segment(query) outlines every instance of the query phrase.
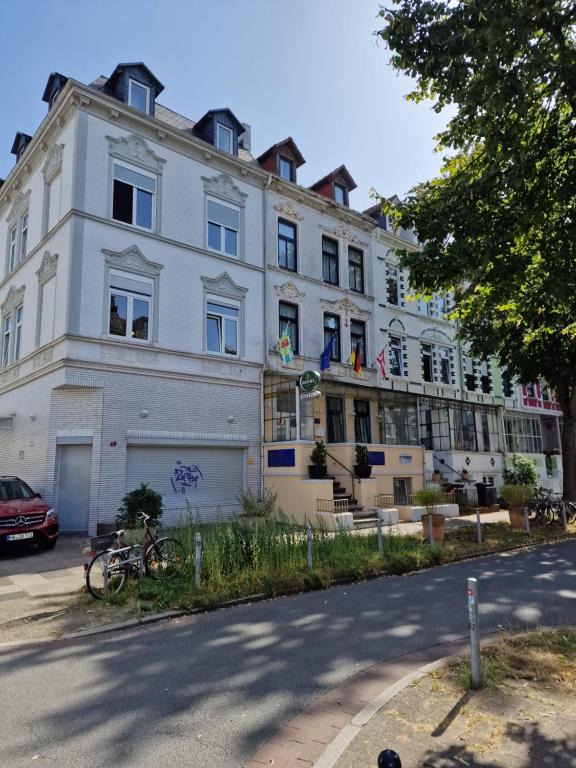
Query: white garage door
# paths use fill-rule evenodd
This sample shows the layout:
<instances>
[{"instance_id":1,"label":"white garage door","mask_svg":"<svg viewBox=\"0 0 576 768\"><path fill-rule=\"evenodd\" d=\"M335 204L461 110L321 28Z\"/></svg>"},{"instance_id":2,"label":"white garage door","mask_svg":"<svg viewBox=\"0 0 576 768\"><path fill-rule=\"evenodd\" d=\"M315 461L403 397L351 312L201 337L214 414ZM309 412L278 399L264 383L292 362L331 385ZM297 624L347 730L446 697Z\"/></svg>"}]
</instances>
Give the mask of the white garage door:
<instances>
[{"instance_id":1,"label":"white garage door","mask_svg":"<svg viewBox=\"0 0 576 768\"><path fill-rule=\"evenodd\" d=\"M126 491L135 489L143 482L162 495L164 510L163 525L183 521L187 515L198 516L205 522L233 516L238 510L238 497L244 485L243 450L238 448L212 447L199 447L129 446L127 452Z\"/></svg>"}]
</instances>

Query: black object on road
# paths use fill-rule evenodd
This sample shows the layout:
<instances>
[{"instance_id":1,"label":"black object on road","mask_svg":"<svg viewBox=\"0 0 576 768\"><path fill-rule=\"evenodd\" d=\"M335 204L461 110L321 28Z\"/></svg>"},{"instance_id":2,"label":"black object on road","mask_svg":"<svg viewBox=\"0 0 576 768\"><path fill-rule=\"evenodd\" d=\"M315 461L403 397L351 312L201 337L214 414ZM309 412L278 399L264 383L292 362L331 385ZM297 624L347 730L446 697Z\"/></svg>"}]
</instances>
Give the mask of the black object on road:
<instances>
[{"instance_id":1,"label":"black object on road","mask_svg":"<svg viewBox=\"0 0 576 768\"><path fill-rule=\"evenodd\" d=\"M401 763L400 758L396 752L387 748L386 750L382 751L378 757L378 768L401 768Z\"/></svg>"}]
</instances>

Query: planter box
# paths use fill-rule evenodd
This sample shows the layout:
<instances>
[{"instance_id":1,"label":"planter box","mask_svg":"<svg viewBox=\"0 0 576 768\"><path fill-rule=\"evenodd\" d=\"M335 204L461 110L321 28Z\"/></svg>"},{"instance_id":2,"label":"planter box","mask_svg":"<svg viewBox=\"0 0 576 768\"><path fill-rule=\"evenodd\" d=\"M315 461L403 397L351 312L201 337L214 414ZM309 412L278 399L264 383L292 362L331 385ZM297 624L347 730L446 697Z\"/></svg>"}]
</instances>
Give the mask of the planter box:
<instances>
[{"instance_id":1,"label":"planter box","mask_svg":"<svg viewBox=\"0 0 576 768\"><path fill-rule=\"evenodd\" d=\"M378 518L382 523L382 525L387 526L395 525L399 523L399 513L398 509L394 508L377 508L377 514Z\"/></svg>"},{"instance_id":2,"label":"planter box","mask_svg":"<svg viewBox=\"0 0 576 768\"><path fill-rule=\"evenodd\" d=\"M458 504L442 504L440 505L436 505L435 508L438 513L442 514L446 517L459 517L459 508Z\"/></svg>"},{"instance_id":3,"label":"planter box","mask_svg":"<svg viewBox=\"0 0 576 768\"><path fill-rule=\"evenodd\" d=\"M351 512L345 513L316 512L317 526L331 531L348 530L353 528L353 516Z\"/></svg>"},{"instance_id":4,"label":"planter box","mask_svg":"<svg viewBox=\"0 0 576 768\"><path fill-rule=\"evenodd\" d=\"M400 520L407 522L420 522L422 515L426 512L426 508L422 506L399 506L398 509Z\"/></svg>"}]
</instances>

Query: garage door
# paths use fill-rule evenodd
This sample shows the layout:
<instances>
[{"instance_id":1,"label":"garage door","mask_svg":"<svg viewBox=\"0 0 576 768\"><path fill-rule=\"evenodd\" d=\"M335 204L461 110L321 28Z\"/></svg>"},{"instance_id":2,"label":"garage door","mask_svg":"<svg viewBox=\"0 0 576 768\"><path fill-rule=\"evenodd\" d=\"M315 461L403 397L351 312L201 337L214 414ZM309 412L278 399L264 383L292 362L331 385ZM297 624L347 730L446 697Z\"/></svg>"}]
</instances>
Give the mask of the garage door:
<instances>
[{"instance_id":1,"label":"garage door","mask_svg":"<svg viewBox=\"0 0 576 768\"><path fill-rule=\"evenodd\" d=\"M237 448L211 447L189 447L129 446L127 452L127 491L132 490L144 482L163 496L164 514L163 519L164 525L181 521L188 515L199 516L204 522L233 516L238 511L238 496L244 484L244 450Z\"/></svg>"}]
</instances>

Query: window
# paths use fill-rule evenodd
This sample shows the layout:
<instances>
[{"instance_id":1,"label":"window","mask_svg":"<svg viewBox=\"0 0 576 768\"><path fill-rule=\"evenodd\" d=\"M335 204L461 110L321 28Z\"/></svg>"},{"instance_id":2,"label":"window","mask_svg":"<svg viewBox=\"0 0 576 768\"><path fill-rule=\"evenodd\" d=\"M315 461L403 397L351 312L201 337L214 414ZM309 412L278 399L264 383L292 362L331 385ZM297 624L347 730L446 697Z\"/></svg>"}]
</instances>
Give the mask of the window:
<instances>
[{"instance_id":1,"label":"window","mask_svg":"<svg viewBox=\"0 0 576 768\"><path fill-rule=\"evenodd\" d=\"M529 383L527 384L526 385L526 396L530 398L535 398L536 396L534 383Z\"/></svg>"},{"instance_id":2,"label":"window","mask_svg":"<svg viewBox=\"0 0 576 768\"><path fill-rule=\"evenodd\" d=\"M380 439L382 443L398 445L418 445L418 424L415 398L410 396L399 393L387 392L384 401L380 402L379 420L380 424Z\"/></svg>"},{"instance_id":3,"label":"window","mask_svg":"<svg viewBox=\"0 0 576 768\"><path fill-rule=\"evenodd\" d=\"M425 344L421 344L421 351L422 361L423 377L425 382L433 382L434 378L433 376L433 372L432 349L431 345Z\"/></svg>"},{"instance_id":4,"label":"window","mask_svg":"<svg viewBox=\"0 0 576 768\"><path fill-rule=\"evenodd\" d=\"M346 191L344 187L340 185L335 183L334 186L334 201L342 205L346 205Z\"/></svg>"},{"instance_id":5,"label":"window","mask_svg":"<svg viewBox=\"0 0 576 768\"><path fill-rule=\"evenodd\" d=\"M349 274L349 285L350 289L356 292L363 293L364 289L363 260L363 252L350 246L348 250Z\"/></svg>"},{"instance_id":6,"label":"window","mask_svg":"<svg viewBox=\"0 0 576 768\"><path fill-rule=\"evenodd\" d=\"M464 371L466 387L467 391L475 392L476 387L475 375L474 366L474 362L470 356L466 355L464 357Z\"/></svg>"},{"instance_id":7,"label":"window","mask_svg":"<svg viewBox=\"0 0 576 768\"><path fill-rule=\"evenodd\" d=\"M371 443L370 407L370 401L358 399L354 399L354 419L355 443L366 444Z\"/></svg>"},{"instance_id":8,"label":"window","mask_svg":"<svg viewBox=\"0 0 576 768\"><path fill-rule=\"evenodd\" d=\"M355 352L358 345L360 349L360 357L362 366L366 366L366 336L365 323L360 321L351 320L350 327L351 351Z\"/></svg>"},{"instance_id":9,"label":"window","mask_svg":"<svg viewBox=\"0 0 576 768\"><path fill-rule=\"evenodd\" d=\"M457 409L453 411L454 419L454 432L455 436L454 440L456 449L470 451L477 451L475 419L475 415L473 410L463 409Z\"/></svg>"},{"instance_id":10,"label":"window","mask_svg":"<svg viewBox=\"0 0 576 768\"><path fill-rule=\"evenodd\" d=\"M509 453L542 453L542 438L540 422L539 418L524 417L511 414L505 414L504 418L505 428L506 448Z\"/></svg>"},{"instance_id":11,"label":"window","mask_svg":"<svg viewBox=\"0 0 576 768\"><path fill-rule=\"evenodd\" d=\"M335 285L339 285L339 269L338 242L324 236L322 239L322 260L323 280L328 283Z\"/></svg>"},{"instance_id":12,"label":"window","mask_svg":"<svg viewBox=\"0 0 576 768\"><path fill-rule=\"evenodd\" d=\"M20 260L24 259L27 253L27 244L28 222L28 212L22 216L21 223L20 251Z\"/></svg>"},{"instance_id":13,"label":"window","mask_svg":"<svg viewBox=\"0 0 576 768\"><path fill-rule=\"evenodd\" d=\"M231 256L238 256L238 240L240 225L240 212L238 208L209 199L207 199L207 206L208 236L207 234L208 249Z\"/></svg>"},{"instance_id":14,"label":"window","mask_svg":"<svg viewBox=\"0 0 576 768\"><path fill-rule=\"evenodd\" d=\"M110 335L138 341L150 341L151 337L153 281L144 277L114 270L110 270L109 326L107 331Z\"/></svg>"},{"instance_id":15,"label":"window","mask_svg":"<svg viewBox=\"0 0 576 768\"><path fill-rule=\"evenodd\" d=\"M23 306L21 305L16 309L15 316L15 340L13 360L16 361L20 358L21 346L22 331L23 321Z\"/></svg>"},{"instance_id":16,"label":"window","mask_svg":"<svg viewBox=\"0 0 576 768\"><path fill-rule=\"evenodd\" d=\"M217 127L216 144L217 148L222 150L231 154L233 153L233 133L231 129L218 122Z\"/></svg>"},{"instance_id":17,"label":"window","mask_svg":"<svg viewBox=\"0 0 576 768\"><path fill-rule=\"evenodd\" d=\"M489 418L488 413L482 411L480 415L481 419L481 427L483 447L483 451L490 452L491 448L490 441L490 433Z\"/></svg>"},{"instance_id":18,"label":"window","mask_svg":"<svg viewBox=\"0 0 576 768\"><path fill-rule=\"evenodd\" d=\"M290 181L294 181L293 170L293 165L292 161L282 156L278 156L278 175L283 179Z\"/></svg>"},{"instance_id":19,"label":"window","mask_svg":"<svg viewBox=\"0 0 576 768\"><path fill-rule=\"evenodd\" d=\"M544 402L549 402L550 400L550 396L548 386L544 383L542 383L541 388L541 397Z\"/></svg>"},{"instance_id":20,"label":"window","mask_svg":"<svg viewBox=\"0 0 576 768\"><path fill-rule=\"evenodd\" d=\"M334 337L334 341L331 348L330 361L341 362L340 326L340 318L337 316L328 314L324 314L324 350L329 343L331 338Z\"/></svg>"},{"instance_id":21,"label":"window","mask_svg":"<svg viewBox=\"0 0 576 768\"><path fill-rule=\"evenodd\" d=\"M150 88L134 80L129 79L129 95L128 102L130 106L145 113L150 113Z\"/></svg>"},{"instance_id":22,"label":"window","mask_svg":"<svg viewBox=\"0 0 576 768\"><path fill-rule=\"evenodd\" d=\"M482 392L486 394L490 394L492 389L489 365L487 361L480 362L480 376L481 386Z\"/></svg>"},{"instance_id":23,"label":"window","mask_svg":"<svg viewBox=\"0 0 576 768\"><path fill-rule=\"evenodd\" d=\"M388 303L397 306L400 304L399 280L398 267L388 266L387 271L388 275L387 280L387 297Z\"/></svg>"},{"instance_id":24,"label":"window","mask_svg":"<svg viewBox=\"0 0 576 768\"><path fill-rule=\"evenodd\" d=\"M394 376L403 376L402 344L400 338L391 336L389 340L389 350L390 374Z\"/></svg>"},{"instance_id":25,"label":"window","mask_svg":"<svg viewBox=\"0 0 576 768\"><path fill-rule=\"evenodd\" d=\"M12 271L15 267L17 263L17 228L13 227L9 233L9 257L8 261L9 265L9 271Z\"/></svg>"},{"instance_id":26,"label":"window","mask_svg":"<svg viewBox=\"0 0 576 768\"><path fill-rule=\"evenodd\" d=\"M285 302L279 302L279 335L287 334L291 341L293 354L297 355L299 351L298 338L299 338L298 323L298 306Z\"/></svg>"},{"instance_id":27,"label":"window","mask_svg":"<svg viewBox=\"0 0 576 768\"><path fill-rule=\"evenodd\" d=\"M421 297L418 301L418 309L420 313L428 316L432 316L432 307L431 302Z\"/></svg>"},{"instance_id":28,"label":"window","mask_svg":"<svg viewBox=\"0 0 576 768\"><path fill-rule=\"evenodd\" d=\"M10 362L10 355L12 319L11 315L4 318L3 325L2 355L2 367L6 367Z\"/></svg>"},{"instance_id":29,"label":"window","mask_svg":"<svg viewBox=\"0 0 576 768\"><path fill-rule=\"evenodd\" d=\"M406 506L411 503L412 487L412 479L408 477L403 478L401 477L394 477L393 482L394 504L399 505Z\"/></svg>"},{"instance_id":30,"label":"window","mask_svg":"<svg viewBox=\"0 0 576 768\"><path fill-rule=\"evenodd\" d=\"M135 170L114 160L113 171L114 176L113 187L113 208L112 215L113 219L147 230L152 230L155 212L156 178L153 174Z\"/></svg>"},{"instance_id":31,"label":"window","mask_svg":"<svg viewBox=\"0 0 576 768\"><path fill-rule=\"evenodd\" d=\"M229 306L211 301L207 301L207 338L206 345L207 351L222 354L238 356L238 326L239 310L238 306Z\"/></svg>"},{"instance_id":32,"label":"window","mask_svg":"<svg viewBox=\"0 0 576 768\"><path fill-rule=\"evenodd\" d=\"M508 369L504 369L502 373L502 378L503 392L506 397L513 397L513 385L512 376Z\"/></svg>"},{"instance_id":33,"label":"window","mask_svg":"<svg viewBox=\"0 0 576 768\"><path fill-rule=\"evenodd\" d=\"M327 437L327 443L336 443L345 442L346 438L344 404L344 399L340 397L330 396L326 396Z\"/></svg>"},{"instance_id":34,"label":"window","mask_svg":"<svg viewBox=\"0 0 576 768\"><path fill-rule=\"evenodd\" d=\"M440 379L442 383L447 384L452 384L451 378L450 363L449 350L443 347L439 347L437 352L439 360L440 366Z\"/></svg>"},{"instance_id":35,"label":"window","mask_svg":"<svg viewBox=\"0 0 576 768\"><path fill-rule=\"evenodd\" d=\"M296 272L297 266L296 225L279 218L278 223L278 261L279 267Z\"/></svg>"}]
</instances>

